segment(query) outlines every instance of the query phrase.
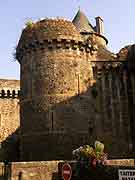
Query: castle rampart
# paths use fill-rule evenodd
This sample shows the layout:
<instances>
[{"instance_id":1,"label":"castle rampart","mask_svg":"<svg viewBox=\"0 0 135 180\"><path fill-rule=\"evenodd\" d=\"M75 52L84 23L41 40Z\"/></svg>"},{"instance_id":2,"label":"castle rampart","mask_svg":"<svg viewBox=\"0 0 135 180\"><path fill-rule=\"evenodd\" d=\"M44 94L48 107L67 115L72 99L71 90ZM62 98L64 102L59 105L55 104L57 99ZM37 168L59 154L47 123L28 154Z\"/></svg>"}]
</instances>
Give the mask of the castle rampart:
<instances>
[{"instance_id":1,"label":"castle rampart","mask_svg":"<svg viewBox=\"0 0 135 180\"><path fill-rule=\"evenodd\" d=\"M79 94L81 94L87 90L87 88L91 83L90 77L92 77L90 69L90 64L88 60L91 56L91 52L92 48L90 43L83 41L81 36L77 31L71 22L60 20L46 20L36 23L37 29L33 29L34 33L31 37L31 46L28 41L26 49L24 38L28 36L26 32L27 29L23 31L21 39L17 48L17 56L21 66L21 85L22 89L21 107L22 117L21 121L22 143L22 158L27 160L34 159L36 160L41 159L52 159L56 157L59 159L65 157L69 158L71 156L69 152L75 145L77 141L80 144L76 137L83 132L86 142L88 139L87 130L88 120L83 124L83 118L78 116L77 107L80 99L75 100ZM47 151L50 146L53 147L57 146L56 153ZM66 142L70 143L68 151L63 154L64 149L66 145ZM82 100L84 104L89 102L89 97L85 96ZM40 152L37 154L35 150L35 143L39 143L38 148ZM88 115L84 115L84 112L80 112L80 116L85 116L86 120ZM23 46L25 48L22 53ZM77 123L80 122L81 126ZM44 26L44 31L42 31ZM32 43L36 41L36 43Z\"/></svg>"},{"instance_id":2,"label":"castle rampart","mask_svg":"<svg viewBox=\"0 0 135 180\"><path fill-rule=\"evenodd\" d=\"M107 42L106 38L102 37L94 32L90 32L86 35L82 31L80 34L70 21L52 19L54 20L45 19L34 24L30 27L26 27L23 31L17 48L17 52L16 56L21 65L21 85L22 89L21 108L21 154L22 159L27 160L33 160L70 158L71 152L77 145L87 143L93 139L100 139L109 145L113 145L113 148L108 147L109 152L111 148L111 155L116 154L119 156L124 156L128 151L133 151L133 135L130 131L133 124L131 121L132 117L127 117L130 112L129 105L134 103L132 103L128 94L128 88L129 84L126 78L130 79L126 58L120 59L118 55L115 55L107 50L105 46ZM126 143L126 140L128 142L124 150L120 148ZM54 151L50 151L48 147L55 147ZM35 143L38 143L38 150L35 149ZM64 148L68 142L68 147L67 152ZM116 142L118 136L120 140L120 144Z\"/></svg>"},{"instance_id":3,"label":"castle rampart","mask_svg":"<svg viewBox=\"0 0 135 180\"><path fill-rule=\"evenodd\" d=\"M5 159L12 159L16 157L10 154L14 151L16 154L16 142L19 137L18 138L17 132L15 136L12 135L16 133L15 132L20 126L20 102L19 98L20 96L20 81L18 80L12 80L0 79L0 141L1 147L0 152L0 160ZM2 152L4 153L1 154L1 151ZM9 154L11 155L9 158ZM8 137L12 136L11 138ZM5 140L5 144L4 142Z\"/></svg>"}]
</instances>

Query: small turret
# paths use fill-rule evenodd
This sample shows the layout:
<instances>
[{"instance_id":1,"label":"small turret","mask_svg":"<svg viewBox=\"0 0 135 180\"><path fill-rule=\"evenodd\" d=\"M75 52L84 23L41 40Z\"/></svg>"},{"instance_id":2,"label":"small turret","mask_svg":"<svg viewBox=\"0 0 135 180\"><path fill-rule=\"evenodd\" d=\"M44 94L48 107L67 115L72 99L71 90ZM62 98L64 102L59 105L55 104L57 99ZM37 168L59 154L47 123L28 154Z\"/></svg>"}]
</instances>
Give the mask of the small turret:
<instances>
[{"instance_id":1,"label":"small turret","mask_svg":"<svg viewBox=\"0 0 135 180\"><path fill-rule=\"evenodd\" d=\"M103 20L100 16L96 17L96 26L94 27L90 22L85 14L79 9L77 13L72 22L74 26L75 26L77 30L82 36L84 40L88 40L87 39L91 40L91 45L95 45L96 44L98 46L102 47L106 47L106 46L108 43L108 41L104 35L104 25Z\"/></svg>"}]
</instances>

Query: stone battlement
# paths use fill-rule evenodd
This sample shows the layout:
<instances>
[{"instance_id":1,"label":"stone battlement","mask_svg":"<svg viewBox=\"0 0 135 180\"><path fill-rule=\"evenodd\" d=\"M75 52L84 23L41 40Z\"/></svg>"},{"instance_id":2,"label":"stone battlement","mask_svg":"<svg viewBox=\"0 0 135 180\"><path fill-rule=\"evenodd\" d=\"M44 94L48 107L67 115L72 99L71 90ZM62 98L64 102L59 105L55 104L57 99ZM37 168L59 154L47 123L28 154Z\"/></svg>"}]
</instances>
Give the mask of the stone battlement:
<instances>
[{"instance_id":1,"label":"stone battlement","mask_svg":"<svg viewBox=\"0 0 135 180\"><path fill-rule=\"evenodd\" d=\"M20 81L18 80L14 80L0 79L0 98L19 98L20 94Z\"/></svg>"},{"instance_id":2,"label":"stone battlement","mask_svg":"<svg viewBox=\"0 0 135 180\"><path fill-rule=\"evenodd\" d=\"M22 34L22 36L19 42L18 46L17 50L18 49L23 46L27 44L28 43L33 42L33 40L36 40L40 42L44 40L45 39L58 39L56 38L65 39L71 39L82 40L82 38L80 34L77 30L75 26L69 21L61 19L51 20L53 19L46 19L41 21L40 21L36 23L32 23L28 25L27 26L23 31Z\"/></svg>"},{"instance_id":3,"label":"stone battlement","mask_svg":"<svg viewBox=\"0 0 135 180\"><path fill-rule=\"evenodd\" d=\"M103 61L96 63L93 64L95 65L91 66L95 69L97 70L95 71L109 72L115 71L119 72L123 72L121 71L126 70L127 67L124 63L120 62L101 62Z\"/></svg>"},{"instance_id":4,"label":"stone battlement","mask_svg":"<svg viewBox=\"0 0 135 180\"><path fill-rule=\"evenodd\" d=\"M20 96L20 90L2 90L4 89L0 90L0 98L19 98Z\"/></svg>"},{"instance_id":5,"label":"stone battlement","mask_svg":"<svg viewBox=\"0 0 135 180\"><path fill-rule=\"evenodd\" d=\"M18 49L16 53L16 57L17 59L21 59L20 57L24 56L22 55L28 53L29 53L33 51L40 50L59 49L61 48L62 49L77 50L78 48L78 50L83 52L83 51L87 53L93 53L93 51L97 51L98 50L94 48L94 46L90 45L92 44L86 42L86 43L80 40L68 39L62 39L58 38L60 39L54 39L50 40L48 39L40 41L38 41L34 40L33 42L23 45L22 47Z\"/></svg>"}]
</instances>

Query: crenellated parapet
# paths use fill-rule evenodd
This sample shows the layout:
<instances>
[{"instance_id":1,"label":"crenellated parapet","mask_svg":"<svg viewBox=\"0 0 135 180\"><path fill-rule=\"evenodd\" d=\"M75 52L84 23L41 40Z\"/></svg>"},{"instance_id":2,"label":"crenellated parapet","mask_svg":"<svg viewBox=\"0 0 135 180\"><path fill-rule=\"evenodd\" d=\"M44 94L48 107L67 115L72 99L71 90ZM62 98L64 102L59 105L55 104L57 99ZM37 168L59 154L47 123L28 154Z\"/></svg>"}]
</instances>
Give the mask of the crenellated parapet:
<instances>
[{"instance_id":1,"label":"crenellated parapet","mask_svg":"<svg viewBox=\"0 0 135 180\"><path fill-rule=\"evenodd\" d=\"M12 99L16 98L20 98L20 90L7 90L1 89L0 92L0 98L14 98Z\"/></svg>"},{"instance_id":2,"label":"crenellated parapet","mask_svg":"<svg viewBox=\"0 0 135 180\"><path fill-rule=\"evenodd\" d=\"M93 71L94 77L98 78L102 77L102 75L113 72L120 74L122 74L126 72L127 72L128 68L126 61L125 62L121 61L112 61L114 62L108 61L101 61L99 62L95 64L94 63L92 67Z\"/></svg>"},{"instance_id":3,"label":"crenellated parapet","mask_svg":"<svg viewBox=\"0 0 135 180\"><path fill-rule=\"evenodd\" d=\"M20 48L17 50L16 54L16 58L19 60L21 60L23 56L29 53L41 50L47 50L45 51L51 50L62 49L75 50L79 50L79 51L88 53L93 54L93 52L97 51L97 48L96 50L94 45L93 47L90 43L82 41L82 40L65 39L60 39L60 38L58 39L47 39L40 41L35 40L32 42L24 45Z\"/></svg>"},{"instance_id":4,"label":"crenellated parapet","mask_svg":"<svg viewBox=\"0 0 135 180\"><path fill-rule=\"evenodd\" d=\"M20 96L20 81L18 80L2 79L0 79L0 98L11 98L9 99L14 98L19 98Z\"/></svg>"},{"instance_id":5,"label":"crenellated parapet","mask_svg":"<svg viewBox=\"0 0 135 180\"><path fill-rule=\"evenodd\" d=\"M29 53L41 50L45 50L45 51L62 49L75 50L79 50L79 51L93 54L95 50L95 48L90 41L85 41L72 23L72 22L66 20L60 19L46 19L32 24L30 27L28 25L23 31L21 37L16 50L16 59L21 60L23 56Z\"/></svg>"}]
</instances>

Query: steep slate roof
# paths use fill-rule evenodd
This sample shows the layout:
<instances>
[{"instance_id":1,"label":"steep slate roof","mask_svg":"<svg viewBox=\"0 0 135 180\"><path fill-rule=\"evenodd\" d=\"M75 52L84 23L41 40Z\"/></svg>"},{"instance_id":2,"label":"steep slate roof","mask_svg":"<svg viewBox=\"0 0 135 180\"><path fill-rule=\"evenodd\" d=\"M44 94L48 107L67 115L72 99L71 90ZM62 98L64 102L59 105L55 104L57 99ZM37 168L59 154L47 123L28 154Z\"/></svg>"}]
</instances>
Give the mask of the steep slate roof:
<instances>
[{"instance_id":1,"label":"steep slate roof","mask_svg":"<svg viewBox=\"0 0 135 180\"><path fill-rule=\"evenodd\" d=\"M79 9L77 13L72 22L75 26L79 32L94 32L94 28L93 27L90 23L88 19L83 12Z\"/></svg>"}]
</instances>

